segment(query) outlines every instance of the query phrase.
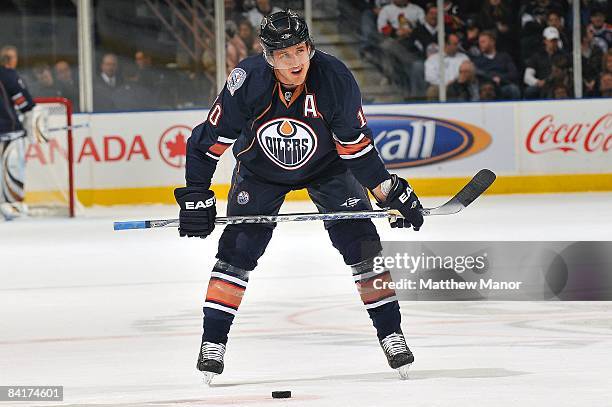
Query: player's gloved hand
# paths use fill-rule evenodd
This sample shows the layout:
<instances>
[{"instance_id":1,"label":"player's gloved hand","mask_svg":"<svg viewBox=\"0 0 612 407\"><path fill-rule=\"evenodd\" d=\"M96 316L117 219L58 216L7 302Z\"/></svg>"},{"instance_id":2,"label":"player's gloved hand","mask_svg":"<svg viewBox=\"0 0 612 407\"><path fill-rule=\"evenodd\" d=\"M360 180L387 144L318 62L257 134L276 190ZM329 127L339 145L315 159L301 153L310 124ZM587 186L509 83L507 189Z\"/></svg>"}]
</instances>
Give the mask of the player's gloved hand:
<instances>
[{"instance_id":1,"label":"player's gloved hand","mask_svg":"<svg viewBox=\"0 0 612 407\"><path fill-rule=\"evenodd\" d=\"M387 197L384 201L377 203L380 208L390 208L399 211L403 217L391 218L390 223L392 228L408 228L412 226L415 231L418 231L425 221L420 210L422 206L418 198L409 184L406 180L394 174L384 187L381 185L383 191L387 193Z\"/></svg>"},{"instance_id":2,"label":"player's gloved hand","mask_svg":"<svg viewBox=\"0 0 612 407\"><path fill-rule=\"evenodd\" d=\"M181 187L174 190L175 198L180 207L179 218L179 233L181 237L187 236L204 238L211 234L215 227L216 209L216 200L213 192L209 190L195 187Z\"/></svg>"}]
</instances>

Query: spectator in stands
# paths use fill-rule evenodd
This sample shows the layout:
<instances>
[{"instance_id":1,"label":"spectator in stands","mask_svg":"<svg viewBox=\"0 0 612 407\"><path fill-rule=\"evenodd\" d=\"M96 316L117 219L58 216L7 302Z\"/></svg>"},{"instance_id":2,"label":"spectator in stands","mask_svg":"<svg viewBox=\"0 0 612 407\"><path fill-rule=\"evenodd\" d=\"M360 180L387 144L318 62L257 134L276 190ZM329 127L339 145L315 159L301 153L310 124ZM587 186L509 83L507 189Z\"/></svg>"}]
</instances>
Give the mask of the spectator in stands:
<instances>
[{"instance_id":1,"label":"spectator in stands","mask_svg":"<svg viewBox=\"0 0 612 407\"><path fill-rule=\"evenodd\" d=\"M423 9L407 0L394 0L390 3L382 7L378 15L377 22L378 31L387 37L405 37L405 31L410 28L410 32L419 23L423 23L425 16Z\"/></svg>"},{"instance_id":2,"label":"spectator in stands","mask_svg":"<svg viewBox=\"0 0 612 407\"><path fill-rule=\"evenodd\" d=\"M503 0L484 0L482 7L477 19L477 23L482 30L488 30L496 33L498 48L504 51L509 52L516 47L512 47L514 41L512 26L513 17L511 9Z\"/></svg>"},{"instance_id":3,"label":"spectator in stands","mask_svg":"<svg viewBox=\"0 0 612 407\"><path fill-rule=\"evenodd\" d=\"M78 86L78 82L75 78L69 63L64 60L59 60L54 66L54 70L56 82L61 92L62 96L70 100L73 104L73 109L78 110L79 101Z\"/></svg>"},{"instance_id":4,"label":"spectator in stands","mask_svg":"<svg viewBox=\"0 0 612 407\"><path fill-rule=\"evenodd\" d=\"M571 50L572 44L570 39L567 35L565 31L564 19L557 10L550 10L547 14L547 26L556 28L559 34L560 48L567 50Z\"/></svg>"},{"instance_id":5,"label":"spectator in stands","mask_svg":"<svg viewBox=\"0 0 612 407\"><path fill-rule=\"evenodd\" d=\"M612 49L611 49L607 51L603 57L602 64L602 73L612 73Z\"/></svg>"},{"instance_id":6,"label":"spectator in stands","mask_svg":"<svg viewBox=\"0 0 612 407\"><path fill-rule=\"evenodd\" d=\"M612 96L612 73L605 73L601 75L599 91L601 97L611 98Z\"/></svg>"},{"instance_id":7,"label":"spectator in stands","mask_svg":"<svg viewBox=\"0 0 612 407\"><path fill-rule=\"evenodd\" d=\"M560 15L565 15L568 10L568 2L565 0L527 0L525 5L521 7L519 15L520 19L521 27L526 28L532 23L541 27L545 26L547 22L546 20L549 11L554 10Z\"/></svg>"},{"instance_id":8,"label":"spectator in stands","mask_svg":"<svg viewBox=\"0 0 612 407\"><path fill-rule=\"evenodd\" d=\"M431 102L439 101L439 91L438 87L434 86L431 86L426 89L425 98L426 101Z\"/></svg>"},{"instance_id":9,"label":"spectator in stands","mask_svg":"<svg viewBox=\"0 0 612 407\"><path fill-rule=\"evenodd\" d=\"M522 7L520 13L521 28L520 37L520 45L521 55L526 58L530 56L533 52L541 47L541 35L547 23L546 19L550 3L548 0L533 0L528 2L526 6Z\"/></svg>"},{"instance_id":10,"label":"spectator in stands","mask_svg":"<svg viewBox=\"0 0 612 407\"><path fill-rule=\"evenodd\" d=\"M101 83L110 88L114 88L119 85L121 81L118 75L118 60L116 54L108 53L103 56L100 67L100 72L99 79Z\"/></svg>"},{"instance_id":11,"label":"spectator in stands","mask_svg":"<svg viewBox=\"0 0 612 407\"><path fill-rule=\"evenodd\" d=\"M482 31L479 36L479 48L482 54L472 60L477 68L477 74L494 82L499 89L503 98L508 99L520 99L520 91L517 85L518 73L516 66L509 55L503 52L497 52L495 34L490 31Z\"/></svg>"},{"instance_id":12,"label":"spectator in stands","mask_svg":"<svg viewBox=\"0 0 612 407\"><path fill-rule=\"evenodd\" d=\"M378 16L377 25L379 32L385 37L379 46L383 52L384 62L382 66L384 72L387 77L391 78L412 96L417 97L423 96L425 92L424 73L424 64L417 54L411 50L412 41L411 37L416 23L424 19L424 13L421 8L404 0L393 0L393 2L383 7Z\"/></svg>"},{"instance_id":13,"label":"spectator in stands","mask_svg":"<svg viewBox=\"0 0 612 407\"><path fill-rule=\"evenodd\" d=\"M252 55L259 54L263 51L260 43L258 38L255 34L253 27L247 19L242 19L238 25L238 34L240 38L246 46L248 56Z\"/></svg>"},{"instance_id":14,"label":"spectator in stands","mask_svg":"<svg viewBox=\"0 0 612 407\"><path fill-rule=\"evenodd\" d=\"M354 2L354 3L360 14L360 26L362 43L360 49L360 53L368 52L372 52L376 53L380 36L377 29L377 19L382 7L389 4L390 0L362 0Z\"/></svg>"},{"instance_id":15,"label":"spectator in stands","mask_svg":"<svg viewBox=\"0 0 612 407\"><path fill-rule=\"evenodd\" d=\"M552 91L552 95L551 95L553 99L569 99L571 94L571 92L568 86L563 84L557 84L553 86Z\"/></svg>"},{"instance_id":16,"label":"spectator in stands","mask_svg":"<svg viewBox=\"0 0 612 407\"><path fill-rule=\"evenodd\" d=\"M256 0L255 7L246 13L246 17L254 28L259 32L262 19L273 13L277 12L282 10L280 8L275 6L273 7L270 0Z\"/></svg>"},{"instance_id":17,"label":"spectator in stands","mask_svg":"<svg viewBox=\"0 0 612 407\"><path fill-rule=\"evenodd\" d=\"M489 80L485 80L480 84L479 93L479 97L480 101L491 101L499 99L497 90L498 88L495 83Z\"/></svg>"},{"instance_id":18,"label":"spectator in stands","mask_svg":"<svg viewBox=\"0 0 612 407\"><path fill-rule=\"evenodd\" d=\"M480 85L476 73L474 64L469 60L464 60L459 67L459 76L452 82L451 82L447 88L447 96L449 101L479 101L479 89Z\"/></svg>"},{"instance_id":19,"label":"spectator in stands","mask_svg":"<svg viewBox=\"0 0 612 407\"><path fill-rule=\"evenodd\" d=\"M427 49L431 43L437 43L437 8L434 4L430 3L426 7L426 11L424 21L418 24L412 36L413 44L415 49L419 54L421 58L427 58Z\"/></svg>"},{"instance_id":20,"label":"spectator in stands","mask_svg":"<svg viewBox=\"0 0 612 407\"><path fill-rule=\"evenodd\" d=\"M158 84L161 76L155 73L152 66L152 59L151 55L147 53L142 50L137 50L134 55L134 62L136 67L136 71L132 73L135 77L133 82L136 82L142 86L147 87L153 88L157 82Z\"/></svg>"},{"instance_id":21,"label":"spectator in stands","mask_svg":"<svg viewBox=\"0 0 612 407\"><path fill-rule=\"evenodd\" d=\"M461 50L472 58L480 55L480 50L478 44L478 39L480 32L480 28L476 23L474 19L468 18L466 22L466 26L465 33L461 39Z\"/></svg>"},{"instance_id":22,"label":"spectator in stands","mask_svg":"<svg viewBox=\"0 0 612 407\"><path fill-rule=\"evenodd\" d=\"M572 88L572 82L569 74L570 68L570 62L569 57L565 54L560 53L555 55L551 59L551 70L550 74L546 79L543 87L541 91L541 96L545 98L555 98L555 90L562 86L566 87L569 93Z\"/></svg>"},{"instance_id":23,"label":"spectator in stands","mask_svg":"<svg viewBox=\"0 0 612 407\"><path fill-rule=\"evenodd\" d=\"M48 64L41 64L34 67L33 71L34 73L35 81L32 85L30 91L33 97L62 97L61 91L55 83L51 70Z\"/></svg>"},{"instance_id":24,"label":"spectator in stands","mask_svg":"<svg viewBox=\"0 0 612 407\"><path fill-rule=\"evenodd\" d=\"M465 25L465 9L464 5L462 1L444 0L444 20L445 26L449 32L456 32L464 29Z\"/></svg>"},{"instance_id":25,"label":"spectator in stands","mask_svg":"<svg viewBox=\"0 0 612 407\"><path fill-rule=\"evenodd\" d=\"M0 64L4 67L10 69L16 69L18 64L18 55L17 48L12 45L5 45L0 50Z\"/></svg>"},{"instance_id":26,"label":"spectator in stands","mask_svg":"<svg viewBox=\"0 0 612 407\"><path fill-rule=\"evenodd\" d=\"M606 22L606 16L604 11L601 6L594 6L592 10L591 9L590 24L589 26L592 30L594 35L594 39L597 45L605 52L612 46L612 28Z\"/></svg>"},{"instance_id":27,"label":"spectator in stands","mask_svg":"<svg viewBox=\"0 0 612 407\"><path fill-rule=\"evenodd\" d=\"M113 101L113 93L116 88L121 85L121 81L118 75L118 60L116 54L108 53L103 56L100 66L100 72L94 82L94 110L110 111L115 109Z\"/></svg>"},{"instance_id":28,"label":"spectator in stands","mask_svg":"<svg viewBox=\"0 0 612 407\"><path fill-rule=\"evenodd\" d=\"M155 87L147 87L140 83L140 76L139 67L135 64L127 64L123 70L123 75L124 81L114 89L111 95L113 108L117 110L128 111L156 108L158 104L154 91Z\"/></svg>"},{"instance_id":29,"label":"spectator in stands","mask_svg":"<svg viewBox=\"0 0 612 407\"><path fill-rule=\"evenodd\" d=\"M547 79L551 75L552 61L556 56L566 54L559 47L559 33L555 27L547 27L543 33L543 38L544 48L532 55L526 62L526 68L524 74L524 83L528 86L525 90L525 97L528 99L535 99L542 96L542 91Z\"/></svg>"},{"instance_id":30,"label":"spectator in stands","mask_svg":"<svg viewBox=\"0 0 612 407\"><path fill-rule=\"evenodd\" d=\"M232 21L226 21L226 34L227 38L226 47L226 70L228 75L238 64L241 61L248 56L247 47L238 34L238 30L236 24Z\"/></svg>"},{"instance_id":31,"label":"spectator in stands","mask_svg":"<svg viewBox=\"0 0 612 407\"><path fill-rule=\"evenodd\" d=\"M444 57L444 66L445 84L447 85L456 79L459 75L460 64L469 59L466 55L458 51L459 43L459 39L458 35L454 33L446 34ZM428 84L437 87L439 84L439 53L436 52L427 58L425 65L425 79Z\"/></svg>"},{"instance_id":32,"label":"spectator in stands","mask_svg":"<svg viewBox=\"0 0 612 407\"><path fill-rule=\"evenodd\" d=\"M134 61L136 65L139 70L143 70L151 67L152 65L152 59L150 55L141 50L137 50L134 55Z\"/></svg>"},{"instance_id":33,"label":"spectator in stands","mask_svg":"<svg viewBox=\"0 0 612 407\"><path fill-rule=\"evenodd\" d=\"M598 78L602 68L603 54L601 48L597 46L593 40L593 34L591 29L581 26L581 53L583 84L583 96L596 96L597 92Z\"/></svg>"}]
</instances>

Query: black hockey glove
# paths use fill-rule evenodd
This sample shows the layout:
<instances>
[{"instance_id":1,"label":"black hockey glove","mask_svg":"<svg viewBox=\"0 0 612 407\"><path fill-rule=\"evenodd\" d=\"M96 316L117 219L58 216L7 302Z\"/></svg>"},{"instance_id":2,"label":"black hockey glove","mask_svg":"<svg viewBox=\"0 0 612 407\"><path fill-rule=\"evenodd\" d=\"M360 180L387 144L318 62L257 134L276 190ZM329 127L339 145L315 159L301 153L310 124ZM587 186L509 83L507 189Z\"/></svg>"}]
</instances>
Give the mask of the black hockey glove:
<instances>
[{"instance_id":1,"label":"black hockey glove","mask_svg":"<svg viewBox=\"0 0 612 407\"><path fill-rule=\"evenodd\" d=\"M216 200L213 192L209 190L193 187L181 187L174 190L175 198L180 207L179 218L179 232L180 236L197 237L204 238L211 234L215 227L216 209Z\"/></svg>"},{"instance_id":2,"label":"black hockey glove","mask_svg":"<svg viewBox=\"0 0 612 407\"><path fill-rule=\"evenodd\" d=\"M406 180L393 174L391 180L391 185L388 191L386 200L377 204L382 208L391 208L399 211L403 217L391 218L390 223L392 228L408 228L412 226L415 231L418 231L425 221L420 210L422 206L418 198Z\"/></svg>"}]
</instances>

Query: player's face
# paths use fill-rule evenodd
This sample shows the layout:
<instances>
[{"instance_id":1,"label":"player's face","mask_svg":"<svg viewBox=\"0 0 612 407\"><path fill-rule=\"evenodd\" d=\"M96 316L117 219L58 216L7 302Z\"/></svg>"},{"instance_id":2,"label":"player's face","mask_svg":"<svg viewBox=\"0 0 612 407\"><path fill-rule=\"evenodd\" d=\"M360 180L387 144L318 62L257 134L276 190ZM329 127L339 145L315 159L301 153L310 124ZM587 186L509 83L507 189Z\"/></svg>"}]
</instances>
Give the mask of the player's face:
<instances>
[{"instance_id":1,"label":"player's face","mask_svg":"<svg viewBox=\"0 0 612 407\"><path fill-rule=\"evenodd\" d=\"M300 85L305 82L310 63L310 50L308 45L304 42L284 49L278 50L273 52L274 68L278 78L283 84L292 85Z\"/></svg>"},{"instance_id":2,"label":"player's face","mask_svg":"<svg viewBox=\"0 0 612 407\"><path fill-rule=\"evenodd\" d=\"M6 59L6 67L12 69L16 69L18 64L18 56L16 51L12 49L5 51L4 55Z\"/></svg>"}]
</instances>

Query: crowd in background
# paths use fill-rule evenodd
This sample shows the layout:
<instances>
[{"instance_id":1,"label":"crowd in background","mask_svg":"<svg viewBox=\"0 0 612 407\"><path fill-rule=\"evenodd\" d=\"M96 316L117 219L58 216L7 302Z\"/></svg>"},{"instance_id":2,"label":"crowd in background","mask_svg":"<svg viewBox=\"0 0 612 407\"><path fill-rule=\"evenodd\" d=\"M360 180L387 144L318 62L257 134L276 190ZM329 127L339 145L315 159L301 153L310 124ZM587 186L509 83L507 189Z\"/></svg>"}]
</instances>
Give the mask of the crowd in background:
<instances>
[{"instance_id":1,"label":"crowd in background","mask_svg":"<svg viewBox=\"0 0 612 407\"><path fill-rule=\"evenodd\" d=\"M100 47L97 51L93 83L94 111L120 111L133 110L185 108L209 105L216 95L217 90L214 82L216 66L214 48L205 49L197 66L184 69L177 68L176 63L160 64L150 53L143 49L137 49L131 56L117 52L108 52ZM226 43L227 75L243 59L250 55L259 54L262 50L258 38L259 24L263 17L281 9L272 5L270 0L257 0L235 1L226 1ZM65 97L71 100L77 112L79 104L79 83L77 66L63 59L46 62L38 62L26 68L18 68L18 48L12 45L6 45L1 50L2 64L18 70L27 84L30 91L34 97Z\"/></svg>"},{"instance_id":2,"label":"crowd in background","mask_svg":"<svg viewBox=\"0 0 612 407\"><path fill-rule=\"evenodd\" d=\"M506 99L573 98L571 7L569 0L444 0L445 45L443 50L444 74L448 101L470 101ZM437 39L437 9L434 3L415 0L374 0L338 1L361 15L355 34L361 41L360 55L377 66L383 77L380 85L389 85L401 90L403 100L438 100L440 73ZM207 106L216 97L214 50L204 50L196 70L178 70L156 62L150 52L140 48L130 55L98 50L94 71L94 110L109 111ZM612 29L610 25L610 6L607 1L582 0L581 41L583 92L584 97L612 97ZM287 2L267 0L225 0L227 74L244 58L262 52L258 37L259 25L263 17L280 10ZM77 66L64 59L34 64L24 75L33 96L63 96L72 100L76 108L79 103ZM13 46L4 46L1 51L2 65L17 68L18 50ZM350 23L347 16L340 15L338 24Z\"/></svg>"},{"instance_id":3,"label":"crowd in background","mask_svg":"<svg viewBox=\"0 0 612 407\"><path fill-rule=\"evenodd\" d=\"M446 36L444 55L444 79L449 100L468 101L503 99L573 98L572 57L572 22L571 3L566 0L530 0L526 1L492 0L475 1L445 0L443 13ZM363 0L358 3L361 13L362 55L377 63L388 78L405 92L405 99L419 99L438 100L439 64L437 37L438 12L435 2L400 0ZM609 1L582 0L581 40L583 97L612 97L612 30Z\"/></svg>"}]
</instances>

